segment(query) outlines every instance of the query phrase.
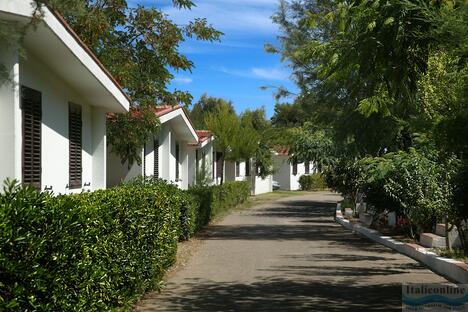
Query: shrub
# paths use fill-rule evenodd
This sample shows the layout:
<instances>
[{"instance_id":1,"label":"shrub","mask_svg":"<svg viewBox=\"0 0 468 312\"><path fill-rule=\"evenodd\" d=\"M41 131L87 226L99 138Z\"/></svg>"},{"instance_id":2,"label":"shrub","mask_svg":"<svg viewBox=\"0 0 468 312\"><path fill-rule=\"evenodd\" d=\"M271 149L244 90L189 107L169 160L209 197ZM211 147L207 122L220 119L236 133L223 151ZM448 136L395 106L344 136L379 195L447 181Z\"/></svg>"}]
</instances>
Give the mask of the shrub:
<instances>
[{"instance_id":1,"label":"shrub","mask_svg":"<svg viewBox=\"0 0 468 312\"><path fill-rule=\"evenodd\" d=\"M327 167L324 173L326 184L329 187L333 190L342 194L346 198L355 203L359 188L358 180L359 176L359 168L356 161L353 159L348 159L342 158L336 162Z\"/></svg>"},{"instance_id":2,"label":"shrub","mask_svg":"<svg viewBox=\"0 0 468 312\"><path fill-rule=\"evenodd\" d=\"M37 310L60 311L99 311L126 307L135 297L159 283L165 271L175 260L180 224L179 205L181 193L175 186L160 182L149 184L130 184L91 193L54 197L46 193L40 193L31 188L9 184L0 196L0 310L17 310L26 311Z\"/></svg>"},{"instance_id":3,"label":"shrub","mask_svg":"<svg viewBox=\"0 0 468 312\"><path fill-rule=\"evenodd\" d=\"M451 205L452 189L450 185L451 176L457 164L449 162L445 163L431 159L413 149L407 152L389 153L382 157L364 159L361 163L362 173L361 186L365 193L367 201L372 204L381 212L384 208L395 210L408 217L411 224L419 231L430 231L450 210Z\"/></svg>"},{"instance_id":4,"label":"shrub","mask_svg":"<svg viewBox=\"0 0 468 312\"><path fill-rule=\"evenodd\" d=\"M172 193L175 204L172 208L179 210L180 214L179 221L180 231L180 235L179 240L187 240L192 237L196 230L197 208L198 204L195 197L191 194L185 191L179 189L173 184L170 185L174 188ZM125 185L130 185L138 187L151 187L156 186L161 183L166 184L168 183L164 180L155 178L151 176L150 177L137 177L125 183Z\"/></svg>"},{"instance_id":5,"label":"shrub","mask_svg":"<svg viewBox=\"0 0 468 312\"><path fill-rule=\"evenodd\" d=\"M305 190L309 191L316 190L323 190L327 188L326 184L325 179L321 173L314 173L316 174L307 175L303 175L299 178L299 182L301 190Z\"/></svg>"},{"instance_id":6,"label":"shrub","mask_svg":"<svg viewBox=\"0 0 468 312\"><path fill-rule=\"evenodd\" d=\"M201 228L206 225L215 217L239 205L246 201L250 194L250 186L248 182L225 182L225 184L213 186L195 186L189 189L189 193L195 197L198 205L196 214L195 231L197 231Z\"/></svg>"}]
</instances>

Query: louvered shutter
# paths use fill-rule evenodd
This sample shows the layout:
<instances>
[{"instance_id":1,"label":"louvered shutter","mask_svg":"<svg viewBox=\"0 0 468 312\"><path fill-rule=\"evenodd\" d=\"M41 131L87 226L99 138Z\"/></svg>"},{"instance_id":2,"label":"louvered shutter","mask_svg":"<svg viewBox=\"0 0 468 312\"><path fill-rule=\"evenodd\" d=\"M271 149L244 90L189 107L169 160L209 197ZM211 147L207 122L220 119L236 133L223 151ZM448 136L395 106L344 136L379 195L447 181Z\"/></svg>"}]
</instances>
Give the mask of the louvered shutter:
<instances>
[{"instance_id":1,"label":"louvered shutter","mask_svg":"<svg viewBox=\"0 0 468 312\"><path fill-rule=\"evenodd\" d=\"M40 92L23 86L22 85L21 90L22 127L22 183L30 185L40 190L41 188L41 137L42 115L42 97Z\"/></svg>"},{"instance_id":2,"label":"louvered shutter","mask_svg":"<svg viewBox=\"0 0 468 312\"><path fill-rule=\"evenodd\" d=\"M250 176L250 160L248 159L245 164L245 174L246 176Z\"/></svg>"},{"instance_id":3,"label":"louvered shutter","mask_svg":"<svg viewBox=\"0 0 468 312\"><path fill-rule=\"evenodd\" d=\"M297 163L293 163L293 175L297 175L298 171L298 164Z\"/></svg>"},{"instance_id":4,"label":"louvered shutter","mask_svg":"<svg viewBox=\"0 0 468 312\"><path fill-rule=\"evenodd\" d=\"M82 109L80 105L69 103L69 187L70 189L82 187Z\"/></svg>"},{"instance_id":5,"label":"louvered shutter","mask_svg":"<svg viewBox=\"0 0 468 312\"><path fill-rule=\"evenodd\" d=\"M305 174L310 174L310 162L305 162Z\"/></svg>"},{"instance_id":6,"label":"louvered shutter","mask_svg":"<svg viewBox=\"0 0 468 312\"><path fill-rule=\"evenodd\" d=\"M217 178L222 178L223 176L223 163L222 159L223 153L221 152L216 152L216 166Z\"/></svg>"},{"instance_id":7,"label":"louvered shutter","mask_svg":"<svg viewBox=\"0 0 468 312\"><path fill-rule=\"evenodd\" d=\"M154 139L154 170L153 174L155 178L159 178L159 141L158 139Z\"/></svg>"},{"instance_id":8,"label":"louvered shutter","mask_svg":"<svg viewBox=\"0 0 468 312\"><path fill-rule=\"evenodd\" d=\"M235 166L235 173L236 177L239 177L240 175L240 162L238 161L236 161Z\"/></svg>"}]
</instances>

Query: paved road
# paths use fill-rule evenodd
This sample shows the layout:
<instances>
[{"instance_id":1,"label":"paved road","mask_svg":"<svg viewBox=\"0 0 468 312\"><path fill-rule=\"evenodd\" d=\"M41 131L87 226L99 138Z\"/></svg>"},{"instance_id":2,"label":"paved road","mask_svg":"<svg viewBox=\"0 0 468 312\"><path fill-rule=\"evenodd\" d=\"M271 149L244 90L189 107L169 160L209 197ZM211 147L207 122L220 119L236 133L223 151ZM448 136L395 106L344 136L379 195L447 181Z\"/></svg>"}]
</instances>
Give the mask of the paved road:
<instances>
[{"instance_id":1,"label":"paved road","mask_svg":"<svg viewBox=\"0 0 468 312\"><path fill-rule=\"evenodd\" d=\"M161 294L150 296L139 305L137 311L348 311L401 311L401 282L448 282L415 261L353 234L333 221L335 203L340 198L330 193L318 193L313 195L288 198L228 216L223 222L213 226L185 267L175 273L169 280L166 288Z\"/></svg>"}]
</instances>

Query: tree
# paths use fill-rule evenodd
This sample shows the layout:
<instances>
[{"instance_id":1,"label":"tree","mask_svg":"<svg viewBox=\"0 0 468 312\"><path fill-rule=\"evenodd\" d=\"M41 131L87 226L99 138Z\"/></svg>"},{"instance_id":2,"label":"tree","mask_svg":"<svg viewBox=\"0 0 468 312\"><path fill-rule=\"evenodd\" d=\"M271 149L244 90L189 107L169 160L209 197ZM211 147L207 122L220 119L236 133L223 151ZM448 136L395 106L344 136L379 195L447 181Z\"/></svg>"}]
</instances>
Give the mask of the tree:
<instances>
[{"instance_id":1,"label":"tree","mask_svg":"<svg viewBox=\"0 0 468 312\"><path fill-rule=\"evenodd\" d=\"M235 113L234 108L231 101L227 101L221 98L211 97L206 94L203 94L200 99L196 102L190 112L190 116L192 121L197 129L206 129L205 118L208 114L216 112L218 107L222 106L226 106L230 112Z\"/></svg>"},{"instance_id":2,"label":"tree","mask_svg":"<svg viewBox=\"0 0 468 312\"><path fill-rule=\"evenodd\" d=\"M317 127L318 132L298 128L293 146L301 158L313 158L317 150L326 140L318 134L324 130L333 147L333 156L336 160L331 167L329 178L345 192L356 192L359 170L369 170L356 165L363 157L371 163L380 162L390 152L391 165L377 166L370 176L381 177L391 170L396 184L386 183L389 193L391 186L394 203L414 207L413 211L424 211L425 206L435 210L433 221L441 216L442 207L446 207L444 214L454 224L467 219L467 164L468 142L465 137L468 122L467 97L467 61L468 41L467 34L468 3L462 0L446 1L412 0L386 1L375 0L369 1L316 1L293 0L281 2L274 20L282 29L279 48L269 46L268 50L280 52L293 69L296 82L300 90L297 100L307 120ZM381 179L371 178L365 190L376 203L381 197L372 195L376 189L382 191ZM418 212L410 218L424 221L424 216ZM438 171L440 164L447 164L447 170Z\"/></svg>"},{"instance_id":3,"label":"tree","mask_svg":"<svg viewBox=\"0 0 468 312\"><path fill-rule=\"evenodd\" d=\"M205 117L204 121L208 129L213 133L215 140L215 146L218 151L222 153L221 159L218 160L224 163L224 160L237 160L238 154L237 156L238 150L235 145L239 143L235 140L237 139L240 131L240 126L238 118L235 112L231 111L227 105L221 105L217 107L215 112L208 113ZM223 182L223 175L221 175L221 185Z\"/></svg>"},{"instance_id":4,"label":"tree","mask_svg":"<svg viewBox=\"0 0 468 312\"><path fill-rule=\"evenodd\" d=\"M240 117L241 129L240 142L239 146L242 151L241 155L244 160L252 158L254 159L255 174L263 178L273 173L273 161L272 157L273 145L273 139L275 134L272 130L270 122L266 118L266 113L264 107L254 110L247 110L242 113Z\"/></svg>"},{"instance_id":5,"label":"tree","mask_svg":"<svg viewBox=\"0 0 468 312\"><path fill-rule=\"evenodd\" d=\"M216 30L204 19L198 18L183 25L177 25L160 9L139 5L135 7L129 6L127 0L69 0L65 1L53 0L34 0L37 12L30 23L33 27L41 18L40 12L45 5L60 12L80 37L90 48L124 88L125 92L133 99L132 106L140 108L167 104L171 105L180 104L189 105L192 97L189 93L179 90L169 91L168 86L174 77L173 71L190 71L193 67L193 63L179 51L180 44L188 38L206 41L220 40L222 33ZM109 123L110 133L119 133L119 136L109 140L118 145L114 150L118 152L127 151L119 156L123 159L141 161L137 145L129 149L129 144L140 142L143 137L135 141L132 133L128 138L126 132L122 132L117 128L124 128L134 116L130 113L126 116L117 116ZM21 41L29 27L20 27L13 25L5 30L5 23L1 23L0 39L8 37L7 42ZM138 132L144 136L148 136L155 130L153 121L147 118L137 120L141 123L149 121L147 125L141 128L146 130ZM172 0L173 5L180 9L191 9L195 4L189 0ZM16 29L10 36L8 32L12 26Z\"/></svg>"}]
</instances>

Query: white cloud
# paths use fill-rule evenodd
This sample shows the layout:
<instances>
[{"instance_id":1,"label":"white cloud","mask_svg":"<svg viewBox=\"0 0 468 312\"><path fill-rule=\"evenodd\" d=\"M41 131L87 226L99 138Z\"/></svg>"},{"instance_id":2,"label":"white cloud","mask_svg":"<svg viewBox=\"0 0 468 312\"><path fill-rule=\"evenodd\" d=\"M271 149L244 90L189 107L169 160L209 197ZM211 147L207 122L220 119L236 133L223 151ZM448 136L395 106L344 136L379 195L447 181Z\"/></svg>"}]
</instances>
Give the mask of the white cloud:
<instances>
[{"instance_id":1,"label":"white cloud","mask_svg":"<svg viewBox=\"0 0 468 312\"><path fill-rule=\"evenodd\" d=\"M212 69L221 72L234 76L242 77L246 78L257 79L270 80L283 81L287 80L290 75L286 70L280 67L266 68L254 67L250 69L244 70L229 69L225 67L221 66L222 67L212 67Z\"/></svg>"},{"instance_id":2,"label":"white cloud","mask_svg":"<svg viewBox=\"0 0 468 312\"><path fill-rule=\"evenodd\" d=\"M252 68L252 73L256 76L260 78L271 80L287 80L289 76L288 72L282 69L278 68Z\"/></svg>"},{"instance_id":3,"label":"white cloud","mask_svg":"<svg viewBox=\"0 0 468 312\"><path fill-rule=\"evenodd\" d=\"M272 22L271 17L275 12L277 5L277 1L273 0L202 0L195 1L197 6L189 10L179 10L171 6L167 6L163 8L164 12L168 14L177 24L185 24L189 21L195 18L207 18L208 22L221 31L231 34L236 33L241 33L245 36L257 35L262 34L267 35L276 34L278 30L278 26Z\"/></svg>"},{"instance_id":4,"label":"white cloud","mask_svg":"<svg viewBox=\"0 0 468 312\"><path fill-rule=\"evenodd\" d=\"M188 77L177 77L173 79L174 84L175 83L182 84L189 84L193 82L193 79Z\"/></svg>"}]
</instances>

